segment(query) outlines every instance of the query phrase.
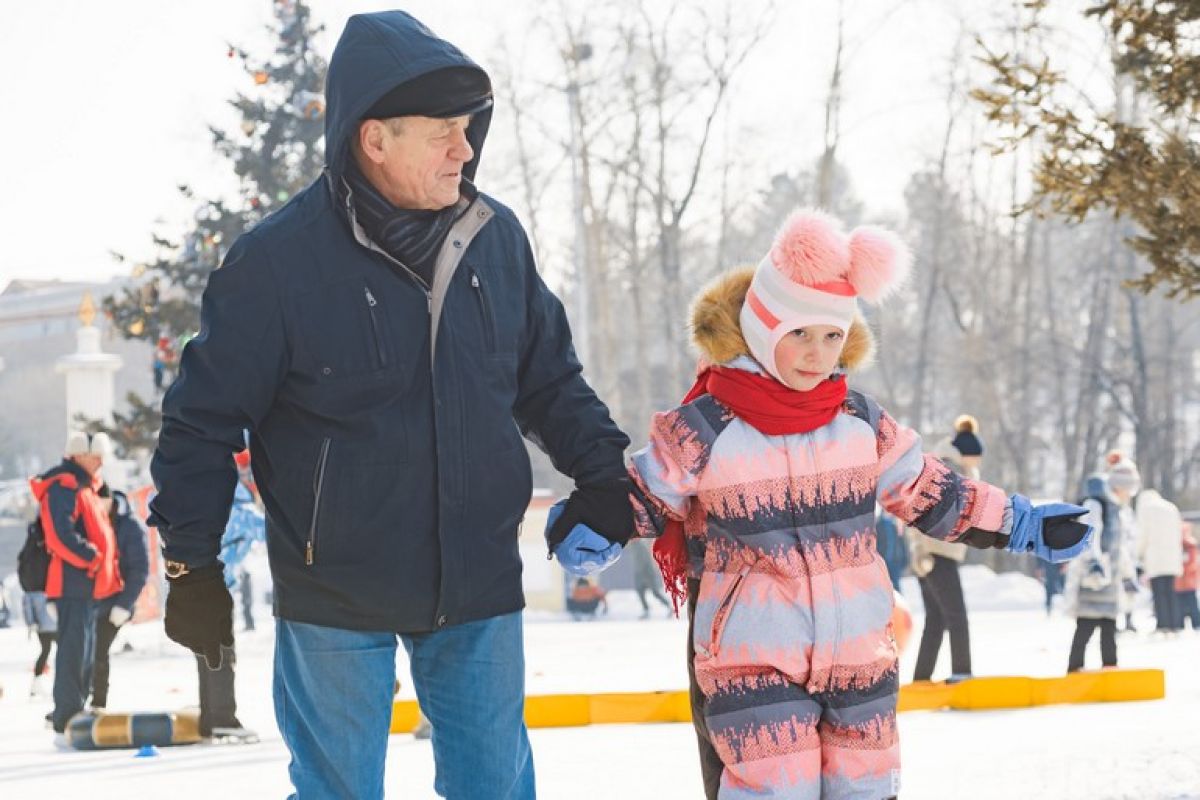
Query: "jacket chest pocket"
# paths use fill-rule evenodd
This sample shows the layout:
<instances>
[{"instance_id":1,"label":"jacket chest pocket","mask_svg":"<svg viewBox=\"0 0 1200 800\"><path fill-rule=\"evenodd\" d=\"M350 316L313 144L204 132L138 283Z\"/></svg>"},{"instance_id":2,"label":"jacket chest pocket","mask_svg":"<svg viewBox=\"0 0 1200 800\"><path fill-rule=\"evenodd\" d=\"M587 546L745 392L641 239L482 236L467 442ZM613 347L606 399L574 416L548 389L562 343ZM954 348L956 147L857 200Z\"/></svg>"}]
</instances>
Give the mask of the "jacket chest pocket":
<instances>
[{"instance_id":1,"label":"jacket chest pocket","mask_svg":"<svg viewBox=\"0 0 1200 800\"><path fill-rule=\"evenodd\" d=\"M305 355L304 366L319 381L335 380L342 377L385 372L403 368L403 354L395 351L391 329L400 323L396 316L403 313L392 295L385 296L380 287L361 277L322 287L318 290L301 295L296 302L298 337Z\"/></svg>"},{"instance_id":2,"label":"jacket chest pocket","mask_svg":"<svg viewBox=\"0 0 1200 800\"><path fill-rule=\"evenodd\" d=\"M487 353L492 354L496 353L496 331L495 318L491 305L491 301L477 270L471 269L469 276L470 285L478 307L483 334L483 341Z\"/></svg>"},{"instance_id":3,"label":"jacket chest pocket","mask_svg":"<svg viewBox=\"0 0 1200 800\"><path fill-rule=\"evenodd\" d=\"M494 271L472 265L463 264L470 309L464 309L475 321L473 328L477 331L478 351L490 357L500 356L511 359L515 352L515 319L519 311L511 287L506 286L502 276Z\"/></svg>"}]
</instances>

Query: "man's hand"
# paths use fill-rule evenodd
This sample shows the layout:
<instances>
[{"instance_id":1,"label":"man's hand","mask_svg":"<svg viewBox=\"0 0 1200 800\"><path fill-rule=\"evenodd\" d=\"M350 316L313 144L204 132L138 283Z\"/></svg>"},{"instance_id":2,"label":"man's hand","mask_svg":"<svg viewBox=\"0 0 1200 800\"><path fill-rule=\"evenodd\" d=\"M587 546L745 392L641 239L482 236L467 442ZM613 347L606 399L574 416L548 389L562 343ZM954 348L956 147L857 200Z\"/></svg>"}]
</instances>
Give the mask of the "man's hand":
<instances>
[{"instance_id":1,"label":"man's hand","mask_svg":"<svg viewBox=\"0 0 1200 800\"><path fill-rule=\"evenodd\" d=\"M619 558L622 550L621 544L610 541L583 524L577 524L568 532L563 540L556 545L551 545L551 551L565 571L576 576L587 576L601 571L609 566ZM548 543L556 522L561 520L568 501L560 500L549 511L546 534Z\"/></svg>"},{"instance_id":2,"label":"man's hand","mask_svg":"<svg viewBox=\"0 0 1200 800\"><path fill-rule=\"evenodd\" d=\"M94 579L103 565L104 561L96 548L89 542L86 546L91 550L92 555L86 568L86 573L89 579Z\"/></svg>"},{"instance_id":3,"label":"man's hand","mask_svg":"<svg viewBox=\"0 0 1200 800\"><path fill-rule=\"evenodd\" d=\"M170 639L186 647L196 654L204 656L209 670L218 670L222 664L221 646L232 647L234 643L232 624L232 599L224 581L222 564L218 562L213 565L192 570L181 577L169 580L164 622L165 632Z\"/></svg>"},{"instance_id":4,"label":"man's hand","mask_svg":"<svg viewBox=\"0 0 1200 800\"><path fill-rule=\"evenodd\" d=\"M1027 497L1017 494L1011 496L1013 521L1011 534L1006 550L1019 553L1031 552L1039 558L1052 563L1058 563L1070 560L1087 548L1093 531L1092 526L1076 521L1088 511L1084 508L1073 504L1055 503L1033 506Z\"/></svg>"},{"instance_id":5,"label":"man's hand","mask_svg":"<svg viewBox=\"0 0 1200 800\"><path fill-rule=\"evenodd\" d=\"M115 628L119 628L131 618L131 610L122 607L114 605L111 609L108 616L109 621Z\"/></svg>"},{"instance_id":6,"label":"man's hand","mask_svg":"<svg viewBox=\"0 0 1200 800\"><path fill-rule=\"evenodd\" d=\"M632 504L629 498L633 483L627 476L595 484L579 487L570 494L559 514L552 517L546 533L547 544L552 553L578 525L582 525L609 542L624 546L634 534L634 521Z\"/></svg>"}]
</instances>

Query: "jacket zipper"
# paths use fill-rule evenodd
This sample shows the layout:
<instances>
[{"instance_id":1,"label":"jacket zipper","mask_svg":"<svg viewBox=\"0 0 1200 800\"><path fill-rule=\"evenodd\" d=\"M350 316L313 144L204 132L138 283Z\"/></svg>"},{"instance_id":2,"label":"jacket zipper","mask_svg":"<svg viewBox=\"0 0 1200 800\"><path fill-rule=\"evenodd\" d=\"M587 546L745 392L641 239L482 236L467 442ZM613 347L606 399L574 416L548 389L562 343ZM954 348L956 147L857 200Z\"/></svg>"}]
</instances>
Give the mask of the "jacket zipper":
<instances>
[{"instance_id":1,"label":"jacket zipper","mask_svg":"<svg viewBox=\"0 0 1200 800\"><path fill-rule=\"evenodd\" d=\"M732 585L725 595L714 614L712 625L712 639L709 655L714 658L719 654L721 640L727 619L741 587L752 567L748 564L739 572Z\"/></svg>"},{"instance_id":2,"label":"jacket zipper","mask_svg":"<svg viewBox=\"0 0 1200 800\"><path fill-rule=\"evenodd\" d=\"M327 436L323 440L317 465L314 475L314 501L312 518L305 550L305 564L311 566L315 559L315 549L319 512L328 453L332 440Z\"/></svg>"},{"instance_id":3,"label":"jacket zipper","mask_svg":"<svg viewBox=\"0 0 1200 800\"><path fill-rule=\"evenodd\" d=\"M356 230L355 238L369 250L379 253L389 261L400 267L418 286L425 294L427 302L427 311L430 321L431 344L430 385L433 392L436 396L436 382L434 377L435 361L433 349L436 341L436 329L433 324L433 289L406 265L386 252L381 248L368 240L364 242L357 234L358 227L353 207L352 194L348 192L345 203L348 216ZM441 609L441 602L439 596L439 605L434 620L435 627L440 628L445 617ZM435 400L433 411L435 426L437 422L437 404ZM468 210L475 205L473 200L468 206ZM486 213L481 210L477 212L482 216ZM314 529L316 519L314 513Z\"/></svg>"},{"instance_id":4,"label":"jacket zipper","mask_svg":"<svg viewBox=\"0 0 1200 800\"><path fill-rule=\"evenodd\" d=\"M829 572L831 594L834 601L831 605L831 611L834 621L834 634L831 648L829 678L827 686L828 690L833 691L833 679L838 661L843 627L843 621L841 611L842 600L837 580L837 570ZM820 514L820 521L823 535L828 536L828 525L826 499L820 491L820 483L818 479L816 505ZM803 434L811 454L814 474L819 476L822 468L818 462L818 453L812 432Z\"/></svg>"},{"instance_id":5,"label":"jacket zipper","mask_svg":"<svg viewBox=\"0 0 1200 800\"><path fill-rule=\"evenodd\" d=\"M489 353L495 353L495 330L491 310L480 280L476 272L472 270L470 279L472 287L476 293L483 318Z\"/></svg>"},{"instance_id":6,"label":"jacket zipper","mask_svg":"<svg viewBox=\"0 0 1200 800\"><path fill-rule=\"evenodd\" d=\"M387 360L381 337L379 326L376 314L376 309L378 305L376 299L368 286L364 286L364 291L369 313L371 327L375 345L377 360L381 368L387 367Z\"/></svg>"}]
</instances>

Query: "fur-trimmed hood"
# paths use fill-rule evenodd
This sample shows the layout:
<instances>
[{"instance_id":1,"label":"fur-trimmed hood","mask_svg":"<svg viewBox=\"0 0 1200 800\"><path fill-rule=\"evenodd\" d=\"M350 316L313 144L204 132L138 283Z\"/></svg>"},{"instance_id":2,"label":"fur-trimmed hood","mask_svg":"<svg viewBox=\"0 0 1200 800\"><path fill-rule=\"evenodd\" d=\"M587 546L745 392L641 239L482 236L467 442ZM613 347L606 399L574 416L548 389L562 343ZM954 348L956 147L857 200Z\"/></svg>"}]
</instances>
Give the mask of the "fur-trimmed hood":
<instances>
[{"instance_id":1,"label":"fur-trimmed hood","mask_svg":"<svg viewBox=\"0 0 1200 800\"><path fill-rule=\"evenodd\" d=\"M750 350L743 336L739 322L740 312L755 272L755 267L746 267L728 272L715 279L702 289L692 304L690 323L692 342L707 363L723 364L741 355L751 356ZM874 349L873 335L860 314L855 317L846 336L846 343L838 365L848 371L859 369L870 363Z\"/></svg>"}]
</instances>

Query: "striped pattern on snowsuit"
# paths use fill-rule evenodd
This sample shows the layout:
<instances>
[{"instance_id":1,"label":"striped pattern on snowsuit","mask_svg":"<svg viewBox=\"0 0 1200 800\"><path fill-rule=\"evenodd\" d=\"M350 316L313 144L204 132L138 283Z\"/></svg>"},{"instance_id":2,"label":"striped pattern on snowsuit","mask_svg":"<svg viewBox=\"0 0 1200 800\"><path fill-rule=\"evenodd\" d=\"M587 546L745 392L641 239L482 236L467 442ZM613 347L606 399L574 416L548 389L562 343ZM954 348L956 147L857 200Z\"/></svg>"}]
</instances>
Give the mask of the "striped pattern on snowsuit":
<instances>
[{"instance_id":1,"label":"striped pattern on snowsuit","mask_svg":"<svg viewBox=\"0 0 1200 800\"><path fill-rule=\"evenodd\" d=\"M668 517L684 520L691 574L701 580L694 623L695 667L713 743L725 765L720 792L722 800L749 798L886 798L898 791L899 757L895 712L898 691L897 652L890 625L894 591L875 545L874 512L876 500L898 517L935 538L954 540L970 527L999 530L1007 497L997 488L956 475L935 458L922 455L918 435L893 421L872 399L851 390L839 416L810 433L772 436L759 432L709 395L653 418L650 443L633 457L630 473L646 498L634 504L640 536L658 536ZM750 359L739 358L729 366L746 366Z\"/></svg>"}]
</instances>

